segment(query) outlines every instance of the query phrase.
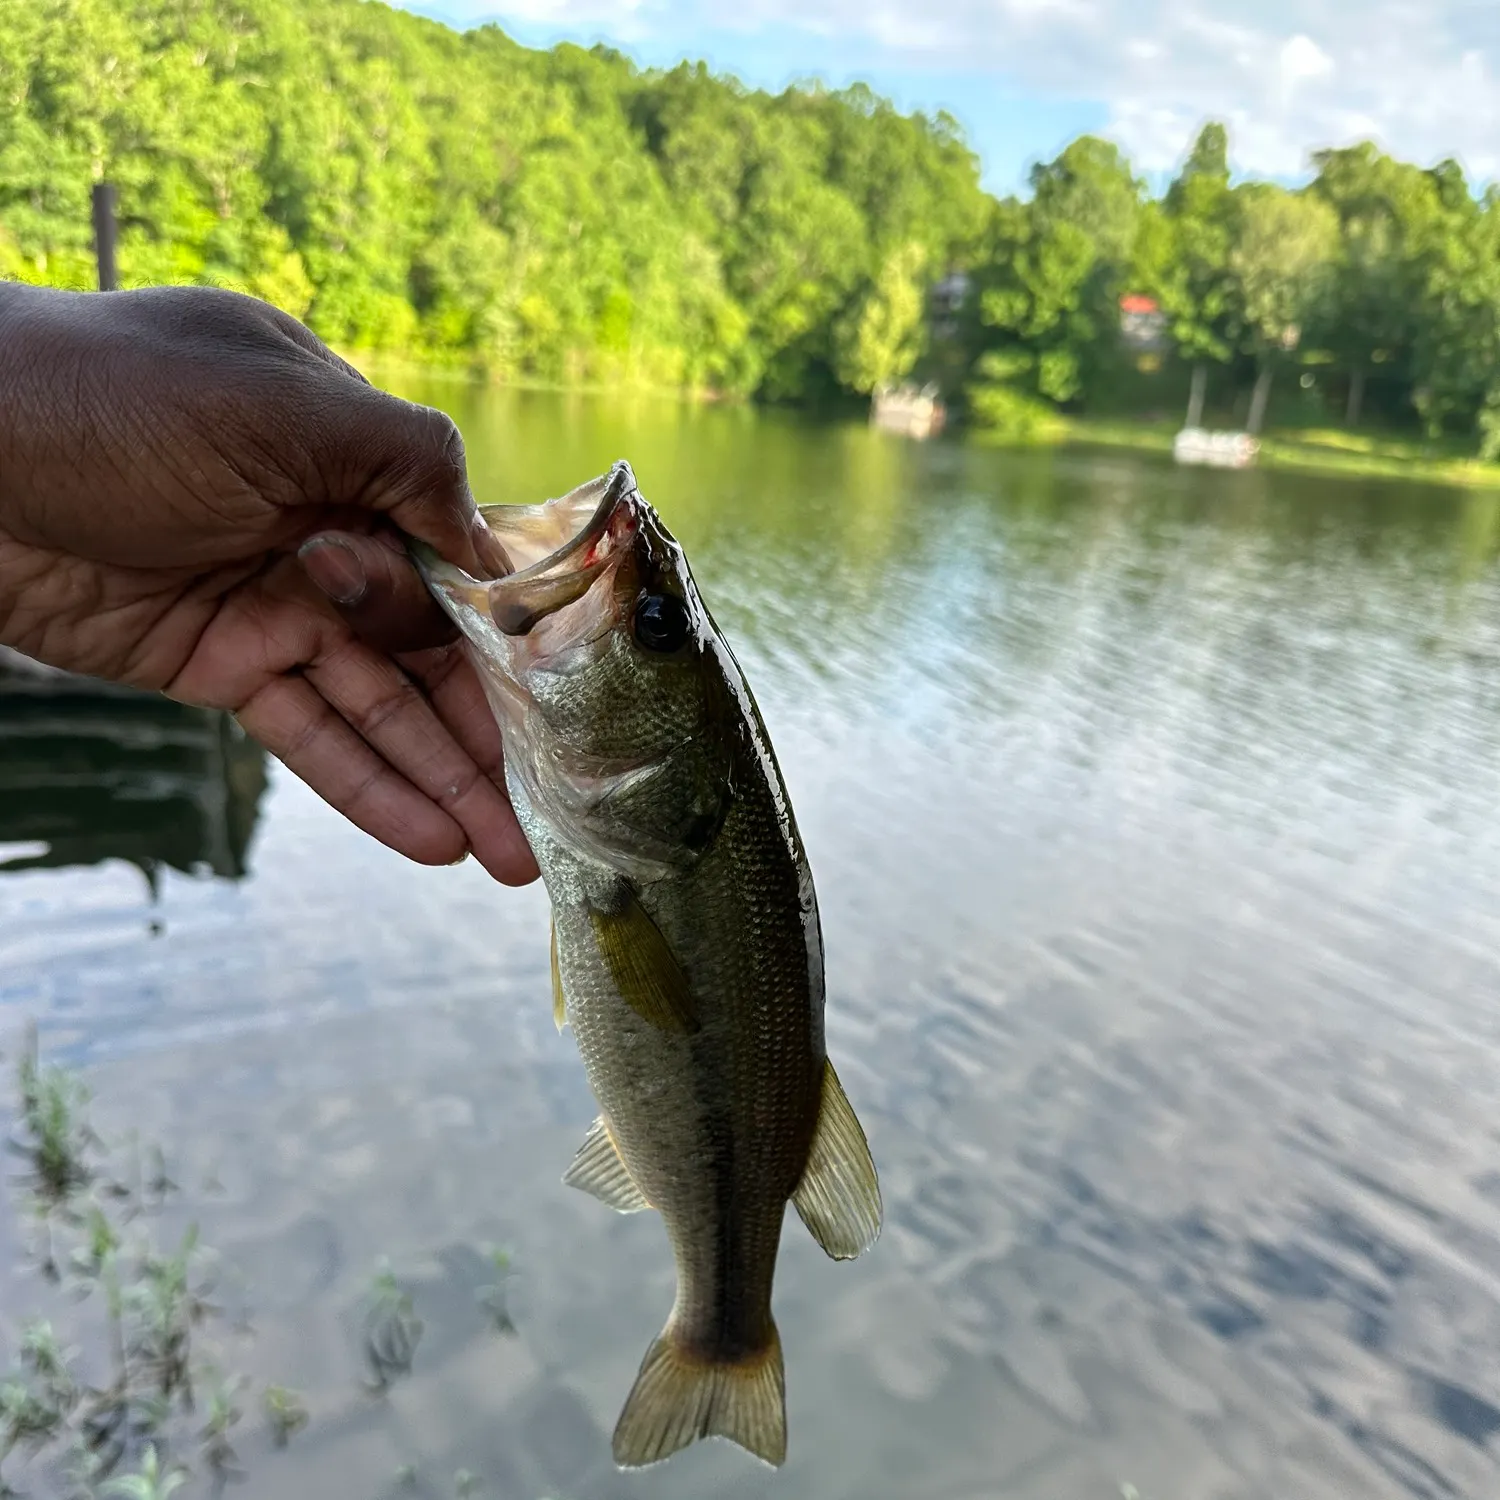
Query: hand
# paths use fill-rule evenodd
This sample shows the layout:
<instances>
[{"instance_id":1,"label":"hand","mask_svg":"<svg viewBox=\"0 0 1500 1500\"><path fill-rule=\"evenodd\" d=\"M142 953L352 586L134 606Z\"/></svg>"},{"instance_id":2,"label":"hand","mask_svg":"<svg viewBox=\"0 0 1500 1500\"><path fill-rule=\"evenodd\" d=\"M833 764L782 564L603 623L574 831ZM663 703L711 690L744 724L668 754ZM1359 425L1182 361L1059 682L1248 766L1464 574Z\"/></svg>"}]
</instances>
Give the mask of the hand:
<instances>
[{"instance_id":1,"label":"hand","mask_svg":"<svg viewBox=\"0 0 1500 1500\"><path fill-rule=\"evenodd\" d=\"M447 416L377 391L296 321L249 297L185 287L106 295L56 293L0 284L0 642L56 666L164 692L182 702L232 710L246 729L359 827L421 863L452 863L470 850L497 879L518 885L536 877L536 867L503 791L500 738L475 676L405 555L396 527L481 577L503 568L469 494L461 438Z\"/></svg>"}]
</instances>

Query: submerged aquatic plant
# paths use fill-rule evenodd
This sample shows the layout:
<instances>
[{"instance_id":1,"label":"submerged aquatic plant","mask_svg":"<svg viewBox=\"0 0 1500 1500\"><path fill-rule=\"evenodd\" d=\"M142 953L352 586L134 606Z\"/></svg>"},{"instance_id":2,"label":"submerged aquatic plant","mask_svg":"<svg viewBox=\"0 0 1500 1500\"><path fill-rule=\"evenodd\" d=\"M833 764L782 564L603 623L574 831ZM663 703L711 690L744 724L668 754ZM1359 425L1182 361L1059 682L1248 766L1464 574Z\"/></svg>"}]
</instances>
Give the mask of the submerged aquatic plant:
<instances>
[{"instance_id":1,"label":"submerged aquatic plant","mask_svg":"<svg viewBox=\"0 0 1500 1500\"><path fill-rule=\"evenodd\" d=\"M169 1403L176 1396L186 1412L193 1409L191 1354L193 1329L210 1310L203 1290L194 1290L190 1274L200 1247L197 1225L189 1227L177 1252L169 1257L147 1252L140 1261L136 1282L127 1290L125 1302L130 1315L131 1330L127 1348L131 1364L152 1382L157 1393Z\"/></svg>"},{"instance_id":2,"label":"submerged aquatic plant","mask_svg":"<svg viewBox=\"0 0 1500 1500\"><path fill-rule=\"evenodd\" d=\"M372 1280L366 1296L363 1325L365 1355L371 1371L373 1389L384 1392L394 1379L410 1373L416 1349L424 1330L424 1324L416 1314L412 1297L399 1283L387 1263L383 1263Z\"/></svg>"},{"instance_id":3,"label":"submerged aquatic plant","mask_svg":"<svg viewBox=\"0 0 1500 1500\"><path fill-rule=\"evenodd\" d=\"M99 1205L95 1203L89 1205L84 1214L82 1242L72 1251L68 1265L73 1274L85 1282L96 1282L103 1276L122 1244L120 1233Z\"/></svg>"},{"instance_id":4,"label":"submerged aquatic plant","mask_svg":"<svg viewBox=\"0 0 1500 1500\"><path fill-rule=\"evenodd\" d=\"M38 1320L28 1325L23 1334L18 1371L0 1384L0 1461L17 1449L34 1452L53 1440L67 1425L81 1394L50 1324Z\"/></svg>"},{"instance_id":5,"label":"submerged aquatic plant","mask_svg":"<svg viewBox=\"0 0 1500 1500\"><path fill-rule=\"evenodd\" d=\"M21 1181L29 1188L32 1207L44 1236L40 1267L49 1279L60 1280L53 1219L69 1215L75 1199L90 1186L96 1173L91 1158L100 1144L87 1119L88 1091L81 1082L63 1070L40 1065L36 1031L34 1026L28 1028L17 1071L20 1110L10 1149L28 1165Z\"/></svg>"},{"instance_id":6,"label":"submerged aquatic plant","mask_svg":"<svg viewBox=\"0 0 1500 1500\"><path fill-rule=\"evenodd\" d=\"M66 1279L83 1304L101 1314L110 1375L101 1387L81 1382L51 1325L40 1320L27 1325L13 1374L0 1378L0 1468L14 1451L33 1456L50 1449L73 1500L166 1500L198 1473L211 1475L217 1488L241 1471L233 1442L251 1398L248 1377L207 1368L198 1337L199 1326L223 1315L210 1301L215 1285L215 1258L192 1225L173 1251L158 1247L152 1214L180 1190L159 1147L126 1143L123 1174L112 1169L115 1158L87 1121L88 1089L63 1069L41 1064L33 1028L16 1071L21 1110L12 1149L26 1161L30 1203L49 1231L41 1269L55 1282ZM367 1287L362 1309L364 1353L376 1392L409 1373L425 1328L409 1292L384 1260ZM260 1406L276 1447L283 1447L310 1422L302 1396L281 1385L268 1385L260 1392ZM495 1331L515 1332L506 1297L514 1272L510 1250L488 1245L483 1252L494 1275L475 1295ZM453 1477L454 1500L471 1500L481 1492L480 1476L461 1468ZM207 1402L194 1427L187 1424L199 1389ZM0 1474L0 1500L16 1500L18 1493ZM415 1469L402 1470L402 1483L416 1486Z\"/></svg>"},{"instance_id":7,"label":"submerged aquatic plant","mask_svg":"<svg viewBox=\"0 0 1500 1500\"><path fill-rule=\"evenodd\" d=\"M38 1199L49 1208L55 1208L89 1185L94 1174L88 1158L100 1142L87 1121L88 1088L63 1069L40 1065L35 1026L29 1028L18 1066L21 1134L13 1146L30 1164L30 1184Z\"/></svg>"},{"instance_id":8,"label":"submerged aquatic plant","mask_svg":"<svg viewBox=\"0 0 1500 1500\"><path fill-rule=\"evenodd\" d=\"M290 1438L308 1424L309 1416L306 1407L298 1393L278 1385L271 1385L264 1391L262 1399L263 1409L277 1448L285 1447Z\"/></svg>"},{"instance_id":9,"label":"submerged aquatic plant","mask_svg":"<svg viewBox=\"0 0 1500 1500\"><path fill-rule=\"evenodd\" d=\"M210 1394L206 1419L199 1435L204 1459L217 1474L225 1474L234 1468L238 1460L229 1436L244 1415L237 1399L246 1382L244 1377L236 1376L214 1384Z\"/></svg>"},{"instance_id":10,"label":"submerged aquatic plant","mask_svg":"<svg viewBox=\"0 0 1500 1500\"><path fill-rule=\"evenodd\" d=\"M476 1299L487 1315L496 1332L509 1335L517 1331L508 1305L508 1283L513 1275L512 1256L510 1251L504 1247L486 1246L485 1254L495 1273L495 1281L478 1289Z\"/></svg>"},{"instance_id":11,"label":"submerged aquatic plant","mask_svg":"<svg viewBox=\"0 0 1500 1500\"><path fill-rule=\"evenodd\" d=\"M119 1496L123 1500L166 1500L186 1482L187 1476L180 1467L161 1468L157 1448L149 1444L143 1455L139 1469L136 1473L115 1478L106 1485L103 1492L107 1496Z\"/></svg>"},{"instance_id":12,"label":"submerged aquatic plant","mask_svg":"<svg viewBox=\"0 0 1500 1500\"><path fill-rule=\"evenodd\" d=\"M237 1461L230 1436L242 1419L241 1393L250 1382L242 1375L220 1376L204 1367L195 1332L220 1311L210 1304L213 1254L202 1246L194 1225L171 1252L158 1247L148 1217L178 1191L161 1148L129 1146L135 1169L120 1176L109 1169L110 1152L87 1122L88 1089L65 1070L40 1063L35 1030L31 1027L15 1074L20 1106L12 1150L28 1164L22 1182L47 1235L40 1269L55 1283L66 1276L85 1304L101 1311L111 1376L101 1389L79 1383L51 1325L38 1320L25 1330L14 1374L0 1379L0 1466L14 1450L31 1455L54 1449L73 1496L86 1500L106 1494L146 1500L169 1496L192 1477L187 1463L166 1463L164 1454L188 1452L196 1435L200 1462L222 1483ZM274 1386L263 1398L280 1446L306 1422L306 1412L292 1394ZM196 1434L185 1424L200 1383L210 1394ZM0 1500L17 1494L0 1476Z\"/></svg>"}]
</instances>

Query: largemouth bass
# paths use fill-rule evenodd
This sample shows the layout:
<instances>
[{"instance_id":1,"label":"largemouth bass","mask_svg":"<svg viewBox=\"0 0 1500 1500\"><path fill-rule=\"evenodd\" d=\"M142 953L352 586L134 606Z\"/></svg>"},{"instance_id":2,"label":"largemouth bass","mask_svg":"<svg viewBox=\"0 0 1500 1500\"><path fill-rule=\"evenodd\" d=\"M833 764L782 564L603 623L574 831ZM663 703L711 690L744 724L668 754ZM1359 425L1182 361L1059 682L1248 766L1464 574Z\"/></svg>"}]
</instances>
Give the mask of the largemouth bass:
<instances>
[{"instance_id":1,"label":"largemouth bass","mask_svg":"<svg viewBox=\"0 0 1500 1500\"><path fill-rule=\"evenodd\" d=\"M652 1464L703 1436L724 1436L775 1466L785 1459L784 1361L771 1307L773 1275L788 1200L830 1257L854 1258L876 1240L882 1213L876 1175L864 1134L824 1050L824 957L813 881L773 752L742 672L699 596L683 552L639 493L628 463L541 506L487 506L482 513L515 571L482 583L419 547L416 558L429 587L459 627L503 734L509 792L551 898L554 1019L572 1026L600 1112L564 1180L624 1213L653 1207L663 1220L677 1265L677 1296L664 1330L648 1350L613 1434L614 1458L624 1467Z\"/></svg>"}]
</instances>

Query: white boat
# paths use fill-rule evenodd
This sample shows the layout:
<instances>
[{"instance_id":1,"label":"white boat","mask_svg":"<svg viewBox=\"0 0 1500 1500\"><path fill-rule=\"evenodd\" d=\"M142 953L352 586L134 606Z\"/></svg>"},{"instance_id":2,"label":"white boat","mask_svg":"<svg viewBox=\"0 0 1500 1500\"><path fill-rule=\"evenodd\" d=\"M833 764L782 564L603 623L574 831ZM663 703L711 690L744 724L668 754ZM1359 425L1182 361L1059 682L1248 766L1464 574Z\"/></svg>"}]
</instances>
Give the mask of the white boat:
<instances>
[{"instance_id":1,"label":"white boat","mask_svg":"<svg viewBox=\"0 0 1500 1500\"><path fill-rule=\"evenodd\" d=\"M930 437L943 430L946 422L946 409L940 398L938 386L933 382L920 388L908 383L895 388L882 387L873 394L869 416L873 425L919 439Z\"/></svg>"},{"instance_id":2,"label":"white boat","mask_svg":"<svg viewBox=\"0 0 1500 1500\"><path fill-rule=\"evenodd\" d=\"M1245 432L1217 432L1195 427L1185 427L1176 434L1173 445L1173 456L1178 463L1227 468L1245 468L1253 462L1259 448L1258 439Z\"/></svg>"}]
</instances>

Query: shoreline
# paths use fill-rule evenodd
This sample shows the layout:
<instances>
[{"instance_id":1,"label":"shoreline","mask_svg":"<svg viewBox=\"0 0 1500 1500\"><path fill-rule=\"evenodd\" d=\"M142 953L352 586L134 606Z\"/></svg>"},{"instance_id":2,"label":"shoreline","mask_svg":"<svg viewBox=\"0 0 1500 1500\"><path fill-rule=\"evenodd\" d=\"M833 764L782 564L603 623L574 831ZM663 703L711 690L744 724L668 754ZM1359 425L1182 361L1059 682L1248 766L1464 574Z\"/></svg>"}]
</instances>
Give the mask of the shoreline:
<instances>
[{"instance_id":1,"label":"shoreline","mask_svg":"<svg viewBox=\"0 0 1500 1500\"><path fill-rule=\"evenodd\" d=\"M1260 438L1260 449L1252 468L1280 469L1341 476L1407 479L1462 487L1500 489L1500 464L1441 450L1440 445L1413 439L1330 428L1273 432ZM1093 446L1170 454L1177 424L1149 424L1107 419L1063 418L1060 431L1025 446Z\"/></svg>"},{"instance_id":2,"label":"shoreline","mask_svg":"<svg viewBox=\"0 0 1500 1500\"><path fill-rule=\"evenodd\" d=\"M1436 442L1384 433L1331 428L1278 430L1262 437L1254 467L1340 476L1404 479L1475 489L1500 489L1500 462L1487 462ZM462 363L430 362L381 351L339 349L333 351L378 384L385 375L532 393L599 398L657 399L692 406L746 406L759 410L756 402L707 390L644 384L573 383L492 375ZM1059 414L1041 430L1023 439L964 425L954 426L952 436L990 446L1024 449L1095 447L1170 455L1179 424L1112 418L1074 417ZM810 409L796 404L787 409L804 412Z\"/></svg>"}]
</instances>

